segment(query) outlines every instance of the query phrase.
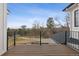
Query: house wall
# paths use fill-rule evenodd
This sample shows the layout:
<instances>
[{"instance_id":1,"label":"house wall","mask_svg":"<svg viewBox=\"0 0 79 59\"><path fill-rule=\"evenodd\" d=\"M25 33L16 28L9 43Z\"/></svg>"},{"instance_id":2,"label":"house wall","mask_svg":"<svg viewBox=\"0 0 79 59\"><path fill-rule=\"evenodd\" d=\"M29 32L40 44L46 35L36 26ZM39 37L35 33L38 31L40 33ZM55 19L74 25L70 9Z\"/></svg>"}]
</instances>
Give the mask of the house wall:
<instances>
[{"instance_id":1,"label":"house wall","mask_svg":"<svg viewBox=\"0 0 79 59\"><path fill-rule=\"evenodd\" d=\"M71 36L75 38L78 38L79 27L74 27L74 11L78 9L79 9L79 8L78 4L76 4L71 8L69 9L70 19L70 33L71 31L70 36Z\"/></svg>"},{"instance_id":2,"label":"house wall","mask_svg":"<svg viewBox=\"0 0 79 59\"><path fill-rule=\"evenodd\" d=\"M7 27L6 29L7 25L6 23L7 23L6 17L7 15L7 5L2 3L0 3L0 55L1 55L7 51L6 48L7 44L6 46L7 42Z\"/></svg>"},{"instance_id":3,"label":"house wall","mask_svg":"<svg viewBox=\"0 0 79 59\"><path fill-rule=\"evenodd\" d=\"M79 27L74 27L74 19L75 21L74 16L74 11L78 9L78 5L77 5L71 9L70 14L71 12L71 20L70 18L71 23L70 30L71 34L70 32L71 37L76 38L74 39L78 39L78 37Z\"/></svg>"},{"instance_id":4,"label":"house wall","mask_svg":"<svg viewBox=\"0 0 79 59\"><path fill-rule=\"evenodd\" d=\"M79 31L79 27L74 27L74 11L79 9L79 6L77 4L76 7L75 6L71 13L72 15L72 21L71 19L72 23L71 26L72 24L72 31Z\"/></svg>"},{"instance_id":5,"label":"house wall","mask_svg":"<svg viewBox=\"0 0 79 59\"><path fill-rule=\"evenodd\" d=\"M74 38L73 39L69 39L70 41L68 44L77 49L79 49L78 44L76 44L79 40L79 27L74 27L74 19L75 21L74 16L74 11L78 9L79 9L79 4L73 4L75 5L71 7L73 8L70 8L68 12L70 13L70 38Z\"/></svg>"}]
</instances>

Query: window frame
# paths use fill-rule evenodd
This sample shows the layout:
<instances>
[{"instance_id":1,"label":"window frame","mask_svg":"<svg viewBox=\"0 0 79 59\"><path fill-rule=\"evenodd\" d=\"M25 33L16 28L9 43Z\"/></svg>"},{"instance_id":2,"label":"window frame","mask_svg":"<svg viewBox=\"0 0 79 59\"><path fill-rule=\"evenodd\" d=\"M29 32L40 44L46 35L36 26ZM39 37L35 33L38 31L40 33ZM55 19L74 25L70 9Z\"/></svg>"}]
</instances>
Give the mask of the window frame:
<instances>
[{"instance_id":1,"label":"window frame","mask_svg":"<svg viewBox=\"0 0 79 59\"><path fill-rule=\"evenodd\" d=\"M77 24L78 18L77 20L78 16L79 12L78 14L79 10L79 9L78 9L74 11L74 27L79 27L79 25L77 25Z\"/></svg>"}]
</instances>

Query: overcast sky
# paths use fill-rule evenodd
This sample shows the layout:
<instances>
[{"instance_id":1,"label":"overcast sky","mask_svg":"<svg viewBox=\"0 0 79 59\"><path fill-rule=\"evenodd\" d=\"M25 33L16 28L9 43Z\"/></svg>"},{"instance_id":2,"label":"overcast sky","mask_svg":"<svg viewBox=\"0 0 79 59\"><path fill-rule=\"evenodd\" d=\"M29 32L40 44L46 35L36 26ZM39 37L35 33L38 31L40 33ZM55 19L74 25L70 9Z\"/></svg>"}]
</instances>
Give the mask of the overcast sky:
<instances>
[{"instance_id":1,"label":"overcast sky","mask_svg":"<svg viewBox=\"0 0 79 59\"><path fill-rule=\"evenodd\" d=\"M63 24L64 24L64 20L66 13L62 11L68 4L66 3L50 3L52 4L48 3L50 4L45 3L43 4L41 3L37 4L39 3L36 4L32 3L34 4L30 3L32 4L28 3L23 4L25 3L15 3L17 4L13 3L14 4L11 3L9 4L8 5L8 9L10 10L10 14L9 12L7 23L8 23L8 27L15 28L19 28L20 26L25 25L29 28L31 28L34 23L39 23L41 25L46 26L47 19L50 17L56 18L57 17L59 21ZM56 21L55 23L57 23Z\"/></svg>"}]
</instances>

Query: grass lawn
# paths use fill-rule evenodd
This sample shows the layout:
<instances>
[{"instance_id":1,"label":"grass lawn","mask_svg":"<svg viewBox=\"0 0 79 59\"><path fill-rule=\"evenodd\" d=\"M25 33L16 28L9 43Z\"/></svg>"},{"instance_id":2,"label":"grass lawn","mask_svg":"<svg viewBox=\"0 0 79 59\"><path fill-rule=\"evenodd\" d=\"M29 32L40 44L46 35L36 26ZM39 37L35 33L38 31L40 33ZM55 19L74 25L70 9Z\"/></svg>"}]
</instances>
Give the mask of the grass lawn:
<instances>
[{"instance_id":1,"label":"grass lawn","mask_svg":"<svg viewBox=\"0 0 79 59\"><path fill-rule=\"evenodd\" d=\"M40 38L38 37L34 38L36 37L19 37L19 35L16 39L16 44L26 44L39 43L40 42ZM8 47L9 47L13 46L14 42L13 37L9 37L8 43ZM48 39L46 38L42 38L42 43L47 43L48 41Z\"/></svg>"}]
</instances>

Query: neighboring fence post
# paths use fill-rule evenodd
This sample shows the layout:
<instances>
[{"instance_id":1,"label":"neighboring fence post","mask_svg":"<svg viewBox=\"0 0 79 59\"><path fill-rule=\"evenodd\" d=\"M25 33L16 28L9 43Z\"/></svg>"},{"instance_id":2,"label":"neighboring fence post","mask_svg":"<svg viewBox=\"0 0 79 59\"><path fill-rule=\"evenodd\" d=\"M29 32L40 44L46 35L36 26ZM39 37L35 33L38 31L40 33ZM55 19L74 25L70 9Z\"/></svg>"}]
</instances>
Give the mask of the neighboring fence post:
<instances>
[{"instance_id":1,"label":"neighboring fence post","mask_svg":"<svg viewBox=\"0 0 79 59\"><path fill-rule=\"evenodd\" d=\"M7 52L8 50L8 39L9 41L8 35L8 31L7 34Z\"/></svg>"},{"instance_id":2,"label":"neighboring fence post","mask_svg":"<svg viewBox=\"0 0 79 59\"><path fill-rule=\"evenodd\" d=\"M14 47L16 44L16 31L14 31Z\"/></svg>"},{"instance_id":3,"label":"neighboring fence post","mask_svg":"<svg viewBox=\"0 0 79 59\"><path fill-rule=\"evenodd\" d=\"M41 45L41 30L40 32L40 47Z\"/></svg>"},{"instance_id":4,"label":"neighboring fence post","mask_svg":"<svg viewBox=\"0 0 79 59\"><path fill-rule=\"evenodd\" d=\"M65 31L65 45L67 45L67 31Z\"/></svg>"}]
</instances>

